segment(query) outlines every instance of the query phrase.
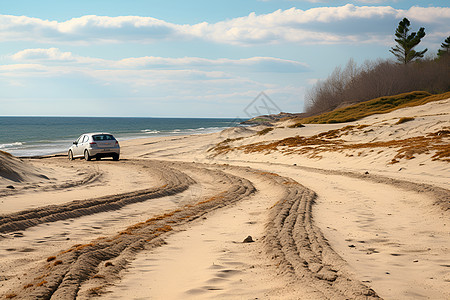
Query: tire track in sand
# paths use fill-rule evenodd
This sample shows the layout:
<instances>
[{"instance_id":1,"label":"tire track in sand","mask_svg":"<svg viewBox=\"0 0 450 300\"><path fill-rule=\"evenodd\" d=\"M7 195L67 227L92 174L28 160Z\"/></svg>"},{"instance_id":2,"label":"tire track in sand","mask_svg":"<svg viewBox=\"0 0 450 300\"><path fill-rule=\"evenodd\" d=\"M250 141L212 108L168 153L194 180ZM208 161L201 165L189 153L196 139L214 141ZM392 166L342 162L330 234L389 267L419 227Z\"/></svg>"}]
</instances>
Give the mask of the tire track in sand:
<instances>
[{"instance_id":1,"label":"tire track in sand","mask_svg":"<svg viewBox=\"0 0 450 300\"><path fill-rule=\"evenodd\" d=\"M169 167L161 163L153 161L147 162L142 163L160 176L165 184L160 187L115 195L106 196L87 200L76 200L65 204L46 206L5 215L0 218L0 233L5 233L24 229L35 226L39 224L75 218L91 214L119 209L126 205L164 196L173 195L184 191L195 182L192 178L185 174Z\"/></svg>"},{"instance_id":2,"label":"tire track in sand","mask_svg":"<svg viewBox=\"0 0 450 300\"><path fill-rule=\"evenodd\" d=\"M84 245L75 245L68 249L48 258L44 265L28 272L21 281L22 286L18 286L9 291L5 296L12 296L16 299L30 298L37 299L70 299L91 297L99 292L103 286L116 277L118 272L126 267L127 261L133 257L136 252L146 247L160 246L163 242L162 236L171 231L177 226L191 221L212 210L236 202L256 191L249 180L218 171L213 171L203 168L204 173L218 177L217 181L222 189L226 182L227 189L207 199L201 199L196 204L183 206L184 207L131 226L114 236L107 238L100 238ZM88 280L92 280L99 283L96 287L86 290L83 295L79 294L80 286ZM171 169L171 163L158 162L160 168ZM177 178L184 178L184 184L188 184L191 178L186 175ZM183 164L182 168L187 166Z\"/></svg>"},{"instance_id":3,"label":"tire track in sand","mask_svg":"<svg viewBox=\"0 0 450 300\"><path fill-rule=\"evenodd\" d=\"M265 240L267 252L274 260L278 261L281 273L291 277L295 280L312 287L320 292L326 299L379 299L378 295L371 289L363 284L347 270L347 263L331 247L320 230L314 223L311 209L316 197L315 193L291 179L271 173L264 173L278 183L285 186L285 192L281 200L274 205L271 210Z\"/></svg>"},{"instance_id":4,"label":"tire track in sand","mask_svg":"<svg viewBox=\"0 0 450 300\"><path fill-rule=\"evenodd\" d=\"M276 262L280 274L286 275L289 281L312 288L325 298L340 299L375 299L379 298L373 290L364 285L347 271L347 264L330 246L319 229L314 224L311 212L311 207L316 197L315 193L291 179L274 174L245 168L226 166L227 172L217 170L218 166L210 166L198 164L158 162L160 167L181 169L190 167L199 169L219 177L218 183L227 183L227 189L207 199L150 219L129 227L116 235L106 238L100 238L88 244L74 246L48 258L40 267L28 272L21 282L22 286L18 286L7 293L18 299L24 298L55 299L80 299L89 298L102 292L103 287L116 278L117 274L127 266L128 261L134 258L137 252L164 244L163 237L178 226L194 220L210 211L244 199L256 191L254 186L244 173L249 172L268 180L272 181L284 190L276 200L280 200L271 208L264 243L270 258ZM233 170L246 171L235 175L230 174Z\"/></svg>"},{"instance_id":5,"label":"tire track in sand","mask_svg":"<svg viewBox=\"0 0 450 300\"><path fill-rule=\"evenodd\" d=\"M21 187L17 187L13 190L7 189L0 191L0 197L2 197L21 194L27 192L28 190L39 191L57 191L66 189L74 187L84 186L92 184L100 181L104 174L98 170L84 170L82 178L77 180L67 180L66 182L54 184L45 184L42 186L36 183L29 185ZM44 180L50 180L47 176L41 175Z\"/></svg>"},{"instance_id":6,"label":"tire track in sand","mask_svg":"<svg viewBox=\"0 0 450 300\"><path fill-rule=\"evenodd\" d=\"M147 251L137 255L137 263L130 265L129 272L123 274L122 281L106 290L105 299L114 299L147 297L151 299L211 299L215 298L226 299L263 297L263 299L379 299L373 290L364 285L347 270L347 263L332 250L318 228L314 226L310 209L316 194L291 179L274 174L249 168L215 165L205 165L209 168L215 168L251 181L257 190L252 196L241 200L238 204L225 208L210 215L204 220L200 220L182 232L176 233L166 240L169 244L156 251ZM266 237L257 240L250 248L244 247L235 237L250 233ZM261 214L270 218L260 216L257 222L255 216ZM192 254L196 251L201 252L199 256ZM260 255L265 248L267 255ZM236 228L247 228L245 232ZM255 227L250 230L248 223Z\"/></svg>"}]
</instances>

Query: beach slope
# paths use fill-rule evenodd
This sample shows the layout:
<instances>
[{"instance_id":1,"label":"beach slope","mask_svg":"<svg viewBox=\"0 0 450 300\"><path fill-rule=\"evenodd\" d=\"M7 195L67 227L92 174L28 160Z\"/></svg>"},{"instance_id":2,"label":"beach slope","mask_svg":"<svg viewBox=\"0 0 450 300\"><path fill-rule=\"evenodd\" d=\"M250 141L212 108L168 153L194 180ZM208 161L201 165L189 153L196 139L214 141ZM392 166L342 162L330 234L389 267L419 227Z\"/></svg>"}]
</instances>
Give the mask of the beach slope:
<instances>
[{"instance_id":1,"label":"beach slope","mask_svg":"<svg viewBox=\"0 0 450 300\"><path fill-rule=\"evenodd\" d=\"M291 129L292 121L279 122L272 127L233 128L211 134L122 141L122 158L118 163L106 159L99 161L69 161L62 157L20 160L0 152L1 171L0 176L0 295L5 298L84 299L95 297L110 299L209 299L213 298L304 299L389 299L450 298L448 287L450 279L449 181L450 99L363 118L355 122L339 124L309 124Z\"/></svg>"}]
</instances>

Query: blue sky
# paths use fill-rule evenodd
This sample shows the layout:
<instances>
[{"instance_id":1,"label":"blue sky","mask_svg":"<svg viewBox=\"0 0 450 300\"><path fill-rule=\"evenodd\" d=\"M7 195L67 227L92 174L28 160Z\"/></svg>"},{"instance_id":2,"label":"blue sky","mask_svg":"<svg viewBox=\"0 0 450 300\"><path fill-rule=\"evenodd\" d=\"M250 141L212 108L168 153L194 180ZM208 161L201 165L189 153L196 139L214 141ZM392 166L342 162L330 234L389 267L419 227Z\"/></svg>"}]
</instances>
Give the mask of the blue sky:
<instances>
[{"instance_id":1,"label":"blue sky","mask_svg":"<svg viewBox=\"0 0 450 300\"><path fill-rule=\"evenodd\" d=\"M296 0L162 1L136 0L44 1L2 0L0 7L0 115L90 116L185 117L247 117L244 110L262 90L281 111L298 112L303 111L305 92L319 79L326 78L338 65L345 65L351 57L360 64L367 60L392 57L388 50L394 45L393 34L400 20L405 16L410 20L413 32L424 26L427 34L418 48L428 48L429 55L434 55L442 42L450 33L450 9L448 1L361 0L357 1Z\"/></svg>"}]
</instances>

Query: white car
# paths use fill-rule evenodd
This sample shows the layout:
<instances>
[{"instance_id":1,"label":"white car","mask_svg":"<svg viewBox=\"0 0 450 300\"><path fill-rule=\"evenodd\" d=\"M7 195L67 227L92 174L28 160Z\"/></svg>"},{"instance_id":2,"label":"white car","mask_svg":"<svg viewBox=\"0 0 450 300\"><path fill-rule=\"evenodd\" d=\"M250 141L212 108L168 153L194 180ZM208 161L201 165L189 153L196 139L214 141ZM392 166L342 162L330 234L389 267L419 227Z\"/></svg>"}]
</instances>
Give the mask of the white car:
<instances>
[{"instance_id":1,"label":"white car","mask_svg":"<svg viewBox=\"0 0 450 300\"><path fill-rule=\"evenodd\" d=\"M73 144L68 151L68 157L70 161L76 158L84 158L87 162L93 158L99 160L103 157L112 157L112 159L116 161L119 160L120 152L120 147L118 142L111 133L85 133L80 136Z\"/></svg>"}]
</instances>

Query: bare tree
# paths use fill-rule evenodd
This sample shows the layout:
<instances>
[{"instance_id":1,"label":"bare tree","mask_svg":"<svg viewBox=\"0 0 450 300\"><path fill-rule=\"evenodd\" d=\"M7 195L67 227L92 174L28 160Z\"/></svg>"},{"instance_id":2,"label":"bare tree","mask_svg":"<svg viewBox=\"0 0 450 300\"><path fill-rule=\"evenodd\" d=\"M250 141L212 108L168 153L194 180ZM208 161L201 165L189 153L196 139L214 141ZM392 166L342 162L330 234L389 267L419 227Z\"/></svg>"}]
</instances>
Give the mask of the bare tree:
<instances>
[{"instance_id":1,"label":"bare tree","mask_svg":"<svg viewBox=\"0 0 450 300\"><path fill-rule=\"evenodd\" d=\"M450 91L450 77L444 74L450 74L450 55L448 56L443 56L439 59L425 59L418 62L405 65L401 65L388 60L367 61L363 65L357 66L352 59L347 64L345 68L338 67L332 72L328 78L318 81L307 93L305 99L305 112L311 115L330 111L345 104L357 103L384 96L389 96L412 91L419 90L427 91L431 93L441 93Z\"/></svg>"}]
</instances>

